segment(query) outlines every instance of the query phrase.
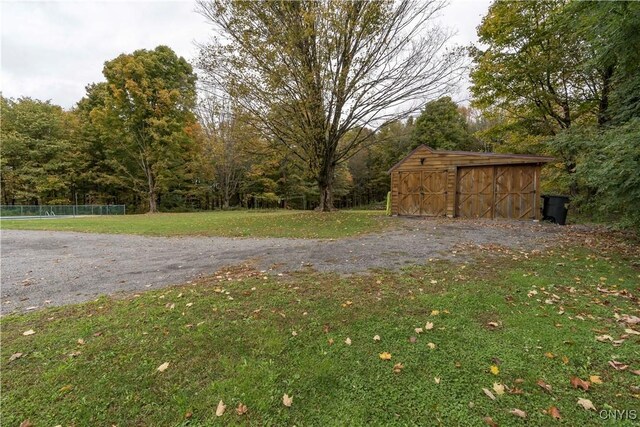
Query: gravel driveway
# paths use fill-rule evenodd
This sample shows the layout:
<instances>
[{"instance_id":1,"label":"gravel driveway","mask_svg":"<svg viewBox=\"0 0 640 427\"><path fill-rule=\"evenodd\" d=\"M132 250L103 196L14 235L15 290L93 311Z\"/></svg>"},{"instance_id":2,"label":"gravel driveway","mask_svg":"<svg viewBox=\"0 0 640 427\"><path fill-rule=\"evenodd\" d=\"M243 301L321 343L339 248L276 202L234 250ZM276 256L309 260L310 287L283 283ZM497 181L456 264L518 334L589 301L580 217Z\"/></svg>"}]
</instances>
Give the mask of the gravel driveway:
<instances>
[{"instance_id":1,"label":"gravel driveway","mask_svg":"<svg viewBox=\"0 0 640 427\"><path fill-rule=\"evenodd\" d=\"M274 272L285 272L308 268L349 274L363 272L373 268L396 269L405 265L426 263L428 259L451 259L464 260L468 255L463 248L468 245L499 245L522 251L543 248L550 235L562 232L562 228L554 225L524 222L444 220L401 218L393 229L379 233L336 240L290 239L261 239L209 237L152 237L64 232L1 230L1 284L0 295L2 313L37 309L47 305L60 305L87 301L101 295L157 288L171 284L183 283L199 276L211 274L224 267L248 263L260 270L270 269Z\"/></svg>"}]
</instances>

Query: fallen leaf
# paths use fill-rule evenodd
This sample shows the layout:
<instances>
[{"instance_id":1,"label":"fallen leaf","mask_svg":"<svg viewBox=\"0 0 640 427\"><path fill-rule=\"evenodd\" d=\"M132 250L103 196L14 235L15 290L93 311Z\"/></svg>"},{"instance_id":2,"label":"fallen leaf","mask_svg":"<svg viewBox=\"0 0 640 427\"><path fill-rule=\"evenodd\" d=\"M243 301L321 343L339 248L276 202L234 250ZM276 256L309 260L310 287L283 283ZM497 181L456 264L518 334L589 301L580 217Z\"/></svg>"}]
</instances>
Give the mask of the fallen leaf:
<instances>
[{"instance_id":1,"label":"fallen leaf","mask_svg":"<svg viewBox=\"0 0 640 427\"><path fill-rule=\"evenodd\" d=\"M169 362L166 362L162 364L156 369L158 370L156 371L163 372L169 367Z\"/></svg>"},{"instance_id":2,"label":"fallen leaf","mask_svg":"<svg viewBox=\"0 0 640 427\"><path fill-rule=\"evenodd\" d=\"M601 336L596 336L595 339L600 342L613 341L613 337L609 335L599 335Z\"/></svg>"},{"instance_id":3,"label":"fallen leaf","mask_svg":"<svg viewBox=\"0 0 640 427\"><path fill-rule=\"evenodd\" d=\"M559 411L557 407L553 406L548 409L548 414L553 418L559 420L562 418Z\"/></svg>"},{"instance_id":4,"label":"fallen leaf","mask_svg":"<svg viewBox=\"0 0 640 427\"><path fill-rule=\"evenodd\" d=\"M551 385L550 385L546 383L541 379L539 380L538 380L536 384L546 391L550 393L551 393L552 389Z\"/></svg>"},{"instance_id":5,"label":"fallen leaf","mask_svg":"<svg viewBox=\"0 0 640 427\"><path fill-rule=\"evenodd\" d=\"M486 388L482 388L483 392L492 400L496 400L496 398L494 394L489 390Z\"/></svg>"},{"instance_id":6,"label":"fallen leaf","mask_svg":"<svg viewBox=\"0 0 640 427\"><path fill-rule=\"evenodd\" d=\"M620 362L613 360L608 362L610 366L617 370L624 370L628 368L628 365L626 365Z\"/></svg>"},{"instance_id":7,"label":"fallen leaf","mask_svg":"<svg viewBox=\"0 0 640 427\"><path fill-rule=\"evenodd\" d=\"M240 402L237 408L236 407L236 412L238 415L242 415L246 414L248 410L247 406L241 403Z\"/></svg>"},{"instance_id":8,"label":"fallen leaf","mask_svg":"<svg viewBox=\"0 0 640 427\"><path fill-rule=\"evenodd\" d=\"M436 316L440 314L440 311L438 310L432 310L431 315L432 316Z\"/></svg>"},{"instance_id":9,"label":"fallen leaf","mask_svg":"<svg viewBox=\"0 0 640 427\"><path fill-rule=\"evenodd\" d=\"M298 335L296 331L292 331L292 336L294 336L294 337Z\"/></svg>"},{"instance_id":10,"label":"fallen leaf","mask_svg":"<svg viewBox=\"0 0 640 427\"><path fill-rule=\"evenodd\" d=\"M505 392L505 386L502 384L493 382L493 389L497 395L503 395Z\"/></svg>"},{"instance_id":11,"label":"fallen leaf","mask_svg":"<svg viewBox=\"0 0 640 427\"><path fill-rule=\"evenodd\" d=\"M427 346L431 349L432 349L432 350L436 348L436 345L434 343L430 342L426 344L428 345Z\"/></svg>"},{"instance_id":12,"label":"fallen leaf","mask_svg":"<svg viewBox=\"0 0 640 427\"><path fill-rule=\"evenodd\" d=\"M381 339L382 338L378 335L375 335L373 338L374 341L379 342Z\"/></svg>"},{"instance_id":13,"label":"fallen leaf","mask_svg":"<svg viewBox=\"0 0 640 427\"><path fill-rule=\"evenodd\" d=\"M568 364L569 362L569 360L567 356L563 356L562 358L563 364Z\"/></svg>"},{"instance_id":14,"label":"fallen leaf","mask_svg":"<svg viewBox=\"0 0 640 427\"><path fill-rule=\"evenodd\" d=\"M391 354L387 352L384 352L379 354L379 358L382 360L391 360Z\"/></svg>"},{"instance_id":15,"label":"fallen leaf","mask_svg":"<svg viewBox=\"0 0 640 427\"><path fill-rule=\"evenodd\" d=\"M441 380L441 378L439 377L434 377L434 381L436 384L440 384Z\"/></svg>"},{"instance_id":16,"label":"fallen leaf","mask_svg":"<svg viewBox=\"0 0 640 427\"><path fill-rule=\"evenodd\" d=\"M569 380L574 389L580 388L584 390L584 391L588 391L590 384L589 382L584 381L577 377L573 377Z\"/></svg>"},{"instance_id":17,"label":"fallen leaf","mask_svg":"<svg viewBox=\"0 0 640 427\"><path fill-rule=\"evenodd\" d=\"M217 417L219 417L223 415L226 409L226 405L224 403L221 399L217 406L216 411L215 413Z\"/></svg>"},{"instance_id":18,"label":"fallen leaf","mask_svg":"<svg viewBox=\"0 0 640 427\"><path fill-rule=\"evenodd\" d=\"M84 339L81 338L77 340L77 343L80 345L84 345L85 343Z\"/></svg>"},{"instance_id":19,"label":"fallen leaf","mask_svg":"<svg viewBox=\"0 0 640 427\"><path fill-rule=\"evenodd\" d=\"M601 384L603 383L600 377L600 376L593 375L589 377L591 383L596 384Z\"/></svg>"},{"instance_id":20,"label":"fallen leaf","mask_svg":"<svg viewBox=\"0 0 640 427\"><path fill-rule=\"evenodd\" d=\"M423 333L423 329L421 328L415 328L415 333L418 334Z\"/></svg>"},{"instance_id":21,"label":"fallen leaf","mask_svg":"<svg viewBox=\"0 0 640 427\"><path fill-rule=\"evenodd\" d=\"M184 417L186 418L184 419L191 419L193 417L193 413L191 411L187 411L189 412L186 412Z\"/></svg>"},{"instance_id":22,"label":"fallen leaf","mask_svg":"<svg viewBox=\"0 0 640 427\"><path fill-rule=\"evenodd\" d=\"M544 357L550 358L551 358L551 359L555 357L555 355L554 354L550 352L546 352L544 355L546 356Z\"/></svg>"},{"instance_id":23,"label":"fallen leaf","mask_svg":"<svg viewBox=\"0 0 640 427\"><path fill-rule=\"evenodd\" d=\"M629 328L626 328L624 331L629 334L638 335L640 335L640 332L637 331Z\"/></svg>"},{"instance_id":24,"label":"fallen leaf","mask_svg":"<svg viewBox=\"0 0 640 427\"><path fill-rule=\"evenodd\" d=\"M60 388L59 391L60 393L64 393L72 390L73 389L73 385L69 384Z\"/></svg>"},{"instance_id":25,"label":"fallen leaf","mask_svg":"<svg viewBox=\"0 0 640 427\"><path fill-rule=\"evenodd\" d=\"M33 427L33 425L30 420L27 419L20 423L19 427Z\"/></svg>"},{"instance_id":26,"label":"fallen leaf","mask_svg":"<svg viewBox=\"0 0 640 427\"><path fill-rule=\"evenodd\" d=\"M23 356L23 353L18 352L11 355L9 359L9 362L11 362Z\"/></svg>"},{"instance_id":27,"label":"fallen leaf","mask_svg":"<svg viewBox=\"0 0 640 427\"><path fill-rule=\"evenodd\" d=\"M352 344L351 339L347 337L345 341L346 346L347 345L351 345Z\"/></svg>"},{"instance_id":28,"label":"fallen leaf","mask_svg":"<svg viewBox=\"0 0 640 427\"><path fill-rule=\"evenodd\" d=\"M23 336L29 336L35 334L35 331L33 329L29 329L31 330L28 330L22 333Z\"/></svg>"},{"instance_id":29,"label":"fallen leaf","mask_svg":"<svg viewBox=\"0 0 640 427\"><path fill-rule=\"evenodd\" d=\"M586 410L593 410L595 411L596 409L593 404L589 399L579 398L577 402L577 404L581 406Z\"/></svg>"},{"instance_id":30,"label":"fallen leaf","mask_svg":"<svg viewBox=\"0 0 640 427\"><path fill-rule=\"evenodd\" d=\"M289 397L288 394L284 394L282 399L283 405L287 407L291 407L293 399L293 396Z\"/></svg>"},{"instance_id":31,"label":"fallen leaf","mask_svg":"<svg viewBox=\"0 0 640 427\"><path fill-rule=\"evenodd\" d=\"M323 327L323 331L325 334L329 332L330 330L330 326L327 324L326 323Z\"/></svg>"},{"instance_id":32,"label":"fallen leaf","mask_svg":"<svg viewBox=\"0 0 640 427\"><path fill-rule=\"evenodd\" d=\"M425 326L425 330L432 330L434 326L435 325L431 322L427 322Z\"/></svg>"},{"instance_id":33,"label":"fallen leaf","mask_svg":"<svg viewBox=\"0 0 640 427\"><path fill-rule=\"evenodd\" d=\"M74 358L72 357L76 357L82 354L80 351L74 351L70 353L69 352L68 356Z\"/></svg>"},{"instance_id":34,"label":"fallen leaf","mask_svg":"<svg viewBox=\"0 0 640 427\"><path fill-rule=\"evenodd\" d=\"M487 326L494 329L499 327L499 324L496 322L490 322L486 324L488 325Z\"/></svg>"},{"instance_id":35,"label":"fallen leaf","mask_svg":"<svg viewBox=\"0 0 640 427\"><path fill-rule=\"evenodd\" d=\"M412 335L409 339L409 342L412 343L416 343L417 341L417 337L413 336Z\"/></svg>"},{"instance_id":36,"label":"fallen leaf","mask_svg":"<svg viewBox=\"0 0 640 427\"><path fill-rule=\"evenodd\" d=\"M519 409L513 409L510 411L508 411L512 414L517 416L521 418L526 418L527 416L526 412Z\"/></svg>"},{"instance_id":37,"label":"fallen leaf","mask_svg":"<svg viewBox=\"0 0 640 427\"><path fill-rule=\"evenodd\" d=\"M498 375L500 371L498 367L494 365L493 364L490 368L490 372L494 375Z\"/></svg>"},{"instance_id":38,"label":"fallen leaf","mask_svg":"<svg viewBox=\"0 0 640 427\"><path fill-rule=\"evenodd\" d=\"M400 373L404 367L405 366L401 363L396 363L393 368L393 372L396 373Z\"/></svg>"},{"instance_id":39,"label":"fallen leaf","mask_svg":"<svg viewBox=\"0 0 640 427\"><path fill-rule=\"evenodd\" d=\"M498 425L491 417L487 416L483 418L483 420L484 422L491 427L498 427Z\"/></svg>"},{"instance_id":40,"label":"fallen leaf","mask_svg":"<svg viewBox=\"0 0 640 427\"><path fill-rule=\"evenodd\" d=\"M334 344L334 340L335 339L332 338L328 339L328 343L329 345L333 345Z\"/></svg>"},{"instance_id":41,"label":"fallen leaf","mask_svg":"<svg viewBox=\"0 0 640 427\"><path fill-rule=\"evenodd\" d=\"M630 372L636 375L640 375L640 370L630 370Z\"/></svg>"}]
</instances>

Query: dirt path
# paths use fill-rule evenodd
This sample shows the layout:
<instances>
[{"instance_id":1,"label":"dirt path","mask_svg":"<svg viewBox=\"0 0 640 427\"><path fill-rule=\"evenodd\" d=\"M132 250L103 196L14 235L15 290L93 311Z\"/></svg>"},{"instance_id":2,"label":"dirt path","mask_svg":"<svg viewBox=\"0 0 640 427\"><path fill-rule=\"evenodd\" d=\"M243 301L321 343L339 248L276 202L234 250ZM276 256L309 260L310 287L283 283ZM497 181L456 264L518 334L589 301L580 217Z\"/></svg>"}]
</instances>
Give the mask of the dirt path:
<instances>
[{"instance_id":1,"label":"dirt path","mask_svg":"<svg viewBox=\"0 0 640 427\"><path fill-rule=\"evenodd\" d=\"M270 269L274 272L285 272L308 268L349 274L363 272L373 268L397 269L408 264L420 264L432 259L465 259L468 255L463 248L469 245L499 245L522 251L543 248L549 237L562 232L562 227L546 224L512 222L412 219L399 219L399 226L386 232L336 240L264 239L185 237L170 238L61 232L2 230L1 235L1 281L0 300L3 314L39 308L48 305L60 305L87 301L102 295L158 288L166 285L186 282L199 276L212 274L223 267L248 263L260 270Z\"/></svg>"}]
</instances>

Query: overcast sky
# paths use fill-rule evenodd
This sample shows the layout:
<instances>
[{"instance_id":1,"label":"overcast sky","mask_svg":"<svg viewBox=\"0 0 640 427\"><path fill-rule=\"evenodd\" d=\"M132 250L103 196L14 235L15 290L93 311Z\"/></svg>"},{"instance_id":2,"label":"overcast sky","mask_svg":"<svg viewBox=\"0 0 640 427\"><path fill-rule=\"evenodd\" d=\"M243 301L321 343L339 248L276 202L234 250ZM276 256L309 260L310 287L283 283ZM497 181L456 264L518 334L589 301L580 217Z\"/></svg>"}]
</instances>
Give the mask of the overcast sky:
<instances>
[{"instance_id":1,"label":"overcast sky","mask_svg":"<svg viewBox=\"0 0 640 427\"><path fill-rule=\"evenodd\" d=\"M194 12L195 6L192 1L115 1L14 1L0 0L1 30L1 65L0 84L3 96L15 98L25 96L50 101L69 109L84 95L87 84L103 80L102 69L105 61L141 48L152 49L161 44L170 46L178 55L190 60L196 56L197 50L194 42L205 42L211 34L211 28L200 15ZM447 27L458 32L452 41L458 44L467 44L476 40L475 31L492 0L452 0L439 19ZM465 96L463 92L455 97L461 102Z\"/></svg>"}]
</instances>

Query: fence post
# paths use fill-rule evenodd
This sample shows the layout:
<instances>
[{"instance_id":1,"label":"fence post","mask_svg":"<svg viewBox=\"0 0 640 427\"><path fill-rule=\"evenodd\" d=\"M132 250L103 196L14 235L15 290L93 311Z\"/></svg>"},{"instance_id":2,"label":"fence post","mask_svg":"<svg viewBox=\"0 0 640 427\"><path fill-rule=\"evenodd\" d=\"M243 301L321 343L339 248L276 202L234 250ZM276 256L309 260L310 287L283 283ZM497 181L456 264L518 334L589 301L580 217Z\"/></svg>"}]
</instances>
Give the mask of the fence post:
<instances>
[{"instance_id":1,"label":"fence post","mask_svg":"<svg viewBox=\"0 0 640 427\"><path fill-rule=\"evenodd\" d=\"M126 205L123 205L123 215L126 215Z\"/></svg>"},{"instance_id":2,"label":"fence post","mask_svg":"<svg viewBox=\"0 0 640 427\"><path fill-rule=\"evenodd\" d=\"M42 217L42 207L41 205L37 205L39 206L39 216Z\"/></svg>"}]
</instances>

